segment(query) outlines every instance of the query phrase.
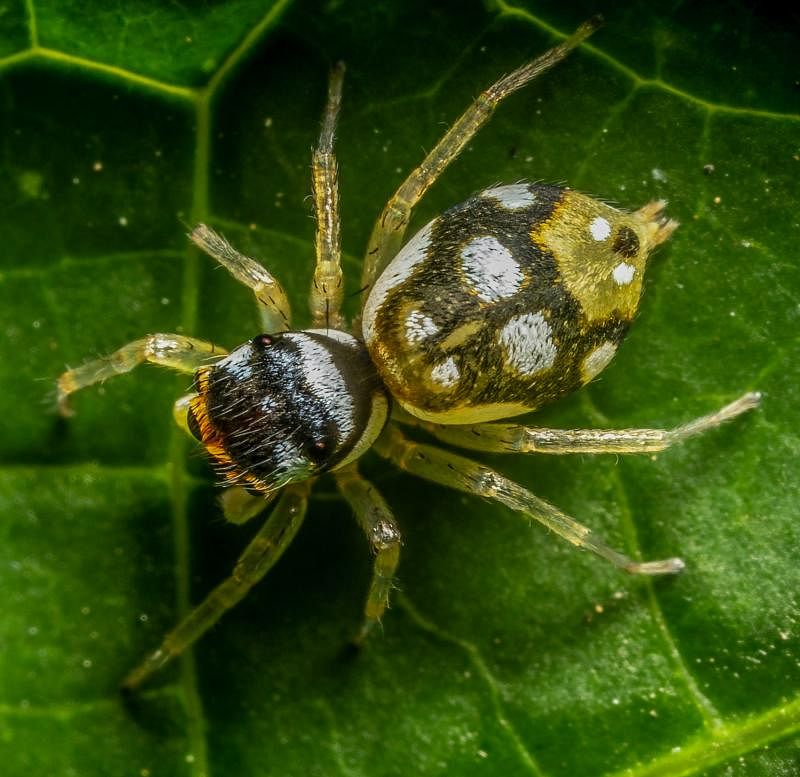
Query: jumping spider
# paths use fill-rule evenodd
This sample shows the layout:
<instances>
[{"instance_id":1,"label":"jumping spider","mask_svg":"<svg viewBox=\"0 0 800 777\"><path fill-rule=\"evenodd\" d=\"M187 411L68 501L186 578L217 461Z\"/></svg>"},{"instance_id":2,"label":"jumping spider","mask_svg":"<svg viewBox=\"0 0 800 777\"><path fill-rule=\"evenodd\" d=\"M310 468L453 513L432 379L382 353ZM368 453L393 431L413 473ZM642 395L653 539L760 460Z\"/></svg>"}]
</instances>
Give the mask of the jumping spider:
<instances>
[{"instance_id":1,"label":"jumping spider","mask_svg":"<svg viewBox=\"0 0 800 777\"><path fill-rule=\"evenodd\" d=\"M174 405L175 420L205 446L228 486L221 501L227 519L244 522L277 497L272 513L241 556L231 576L210 593L123 682L131 690L187 648L268 571L290 543L302 522L315 477L330 471L376 554L364 622L356 638L360 643L384 612L399 558L401 535L391 511L377 490L359 474L356 460L370 448L411 474L496 501L534 518L575 545L592 551L629 573L655 575L676 573L684 567L678 558L639 563L608 547L587 528L488 467L442 448L407 440L400 426L415 425L450 445L486 452L641 453L657 452L756 407L760 395L750 392L722 409L671 430L560 430L492 422L531 411L591 381L611 360L637 309L648 254L671 235L678 223L663 217L664 202L651 202L631 214L566 188L526 183L492 186L436 217L402 245L413 206L486 121L500 101L563 59L598 27L598 20L589 20L563 42L495 83L472 103L389 200L371 233L363 273L364 301L359 319L349 328L340 311L343 296L337 175L333 143L342 90L343 66L333 68L318 147L313 153L313 193L316 215L316 265L309 297L313 329L291 331L289 303L280 284L269 272L203 224L194 228L190 239L254 292L265 332L228 353L212 343L174 334L154 334L126 345L114 353L63 373L58 382L60 411L67 415L69 394L148 361L194 375L193 391Z\"/></svg>"}]
</instances>

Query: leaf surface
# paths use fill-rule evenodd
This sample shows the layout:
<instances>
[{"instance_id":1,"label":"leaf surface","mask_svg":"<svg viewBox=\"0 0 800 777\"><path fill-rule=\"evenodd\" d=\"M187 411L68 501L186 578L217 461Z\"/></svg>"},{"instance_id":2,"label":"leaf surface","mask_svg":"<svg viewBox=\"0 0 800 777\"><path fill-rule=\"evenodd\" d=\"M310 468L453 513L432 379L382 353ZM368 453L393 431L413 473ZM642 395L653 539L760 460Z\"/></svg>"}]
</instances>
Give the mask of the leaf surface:
<instances>
[{"instance_id":1,"label":"leaf surface","mask_svg":"<svg viewBox=\"0 0 800 777\"><path fill-rule=\"evenodd\" d=\"M798 439L798 129L796 20L735 5L659 13L650 4L614 3L604 28L562 66L508 101L419 205L415 226L488 184L526 180L561 181L629 208L663 197L682 226L651 264L640 316L616 360L593 386L537 416L537 424L568 427L675 425L726 403L747 389L765 392L761 410L657 458L497 457L486 459L636 557L682 556L689 569L676 580L631 579L499 507L414 481L371 456L363 467L395 510L405 535L398 593L382 627L356 660L342 649L357 627L371 567L367 544L328 481L319 482L303 531L274 572L185 657L126 707L116 684L188 607L224 577L254 529L223 524L209 467L171 423L170 406L189 381L148 367L75 396L76 417L63 423L52 413L58 372L151 331L182 331L232 347L258 331L250 294L187 246L186 228L206 220L282 278L302 327L314 252L308 175L330 63L343 58L348 69L338 140L349 311L356 312L360 259L374 218L397 185L479 90L562 37L595 10L555 3L474 5L414 2L235 2L181 5L129 0L88 15L81 4L30 1L0 15L0 109L2 116L0 339L0 534L0 757L9 775L536 775L796 775L800 748Z\"/></svg>"}]
</instances>

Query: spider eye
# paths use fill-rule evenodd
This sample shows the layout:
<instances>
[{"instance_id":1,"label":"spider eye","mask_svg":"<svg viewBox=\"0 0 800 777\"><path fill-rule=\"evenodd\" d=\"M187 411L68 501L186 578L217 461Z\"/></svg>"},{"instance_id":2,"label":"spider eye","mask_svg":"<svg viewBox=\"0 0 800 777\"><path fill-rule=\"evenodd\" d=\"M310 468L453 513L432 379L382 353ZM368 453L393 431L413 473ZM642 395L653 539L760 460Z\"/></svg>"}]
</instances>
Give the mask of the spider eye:
<instances>
[{"instance_id":1,"label":"spider eye","mask_svg":"<svg viewBox=\"0 0 800 777\"><path fill-rule=\"evenodd\" d=\"M640 247L640 242L634 231L628 227L621 227L615 236L612 246L612 250L617 253L626 258L634 257L638 254Z\"/></svg>"},{"instance_id":2,"label":"spider eye","mask_svg":"<svg viewBox=\"0 0 800 777\"><path fill-rule=\"evenodd\" d=\"M260 349L267 348L275 344L275 342L279 339L279 335L273 334L261 334L252 339L252 343L255 347Z\"/></svg>"},{"instance_id":3,"label":"spider eye","mask_svg":"<svg viewBox=\"0 0 800 777\"><path fill-rule=\"evenodd\" d=\"M305 452L306 455L309 460L318 465L324 462L324 461L328 455L330 447L327 441L322 439L318 439L309 443L306 447Z\"/></svg>"},{"instance_id":4,"label":"spider eye","mask_svg":"<svg viewBox=\"0 0 800 777\"><path fill-rule=\"evenodd\" d=\"M309 435L303 448L303 452L308 461L314 465L320 467L327 464L338 447L339 430L333 419L330 419L314 432Z\"/></svg>"}]
</instances>

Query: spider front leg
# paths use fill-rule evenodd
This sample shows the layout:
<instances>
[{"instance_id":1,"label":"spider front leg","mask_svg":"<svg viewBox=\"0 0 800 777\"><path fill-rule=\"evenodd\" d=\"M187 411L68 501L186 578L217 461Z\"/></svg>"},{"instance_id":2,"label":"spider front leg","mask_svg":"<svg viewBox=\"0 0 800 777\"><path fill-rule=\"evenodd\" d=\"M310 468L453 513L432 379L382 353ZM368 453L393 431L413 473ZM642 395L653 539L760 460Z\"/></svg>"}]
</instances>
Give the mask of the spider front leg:
<instances>
[{"instance_id":1,"label":"spider front leg","mask_svg":"<svg viewBox=\"0 0 800 777\"><path fill-rule=\"evenodd\" d=\"M238 486L233 486L224 489L219 501L222 508L225 520L231 523L239 525L251 520L265 510L277 495L276 490L267 494L253 492L244 487Z\"/></svg>"},{"instance_id":2,"label":"spider front leg","mask_svg":"<svg viewBox=\"0 0 800 777\"><path fill-rule=\"evenodd\" d=\"M312 185L317 227L316 234L316 264L309 299L313 326L340 329L343 323L340 311L343 298L343 277L341 265L340 226L337 164L333 149L336 124L340 107L344 72L344 64L338 63L332 70L330 75L327 100L319 142L312 156Z\"/></svg>"},{"instance_id":3,"label":"spider front leg","mask_svg":"<svg viewBox=\"0 0 800 777\"><path fill-rule=\"evenodd\" d=\"M597 16L585 22L563 42L499 80L482 93L456 121L428 154L420 166L415 169L401 185L386 205L375 225L368 245L362 277L362 288L366 290L370 288L388 261L394 257L400 249L405 231L413 208L448 165L453 161L482 126L486 123L501 100L521 88L565 58L569 53L600 27L603 18Z\"/></svg>"},{"instance_id":4,"label":"spider front leg","mask_svg":"<svg viewBox=\"0 0 800 777\"><path fill-rule=\"evenodd\" d=\"M517 424L489 423L451 427L423 422L405 413L398 418L401 422L420 426L442 441L455 446L482 452L544 453L561 454L579 453L594 454L636 454L662 451L689 438L714 428L758 406L761 396L759 392L749 392L716 412L705 415L672 429L571 429L567 430L532 427Z\"/></svg>"},{"instance_id":5,"label":"spider front leg","mask_svg":"<svg viewBox=\"0 0 800 777\"><path fill-rule=\"evenodd\" d=\"M301 525L306 511L310 480L288 486L281 496L273 512L241 555L230 577L220 584L171 631L167 634L159 648L149 655L127 675L122 686L125 691L134 691L148 678L178 656L212 626L229 609L241 601L249 591L271 568L290 544Z\"/></svg>"},{"instance_id":6,"label":"spider front leg","mask_svg":"<svg viewBox=\"0 0 800 777\"><path fill-rule=\"evenodd\" d=\"M162 365L181 372L192 373L201 366L207 365L224 356L228 352L212 343L176 334L159 333L131 342L109 355L88 362L81 366L63 373L57 381L57 397L59 412L64 416L73 415L68 399L71 394L80 389L130 371L141 363L148 362Z\"/></svg>"},{"instance_id":7,"label":"spider front leg","mask_svg":"<svg viewBox=\"0 0 800 777\"><path fill-rule=\"evenodd\" d=\"M374 446L378 454L390 460L402 469L417 476L452 488L499 502L538 521L576 546L589 550L629 573L650 575L673 574L681 571L685 566L681 559L675 558L645 562L638 562L611 548L594 535L590 530L518 484L487 467L462 456L428 445L415 443L407 439L395 427L389 427Z\"/></svg>"},{"instance_id":8,"label":"spider front leg","mask_svg":"<svg viewBox=\"0 0 800 777\"><path fill-rule=\"evenodd\" d=\"M280 283L261 264L239 252L220 235L204 224L200 224L191 231L190 238L195 244L210 256L215 259L238 281L251 289L256 299L265 333L275 333L290 329L291 316L290 305L286 294Z\"/></svg>"},{"instance_id":9,"label":"spider front leg","mask_svg":"<svg viewBox=\"0 0 800 777\"><path fill-rule=\"evenodd\" d=\"M364 622L354 640L355 645L360 645L374 626L380 619L388 604L394 577L399 561L401 536L391 511L382 497L370 483L360 476L355 467L351 466L334 474L340 491L354 511L359 524L365 533L375 556L372 579L365 607Z\"/></svg>"}]
</instances>

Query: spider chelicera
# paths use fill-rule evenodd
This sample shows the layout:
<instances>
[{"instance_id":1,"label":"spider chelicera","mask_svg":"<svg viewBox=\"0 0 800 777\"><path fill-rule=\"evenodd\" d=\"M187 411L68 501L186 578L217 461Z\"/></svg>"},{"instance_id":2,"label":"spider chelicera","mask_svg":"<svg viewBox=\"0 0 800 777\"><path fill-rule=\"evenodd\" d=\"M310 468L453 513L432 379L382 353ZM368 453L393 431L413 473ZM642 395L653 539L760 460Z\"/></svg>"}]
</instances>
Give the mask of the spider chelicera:
<instances>
[{"instance_id":1,"label":"spider chelicera","mask_svg":"<svg viewBox=\"0 0 800 777\"><path fill-rule=\"evenodd\" d=\"M131 690L187 648L260 580L285 550L301 526L314 478L329 471L363 529L376 557L362 626L355 639L360 643L385 611L400 555L401 535L391 510L376 489L358 473L357 461L369 448L411 474L501 503L533 518L577 546L590 550L629 573L655 575L676 573L684 567L678 558L639 563L612 549L582 525L491 468L437 446L408 440L400 427L412 425L453 446L489 452L602 453L651 453L714 427L758 405L759 394L750 392L718 411L673 429L561 430L492 422L536 409L591 381L612 359L638 307L649 252L669 237L678 224L663 217L664 202L652 202L630 214L563 187L523 183L488 188L435 218L403 246L403 239L414 205L487 120L500 101L560 61L599 26L593 18L552 49L497 81L473 102L392 196L376 223L368 245L362 279L364 301L360 316L349 329L340 311L343 295L337 174L333 143L342 90L343 66L333 68L318 147L313 153L313 196L316 214L316 263L310 295L312 329L291 331L289 302L279 282L257 262L243 255L204 224L193 229L190 239L254 292L265 332L229 352L213 344L177 334L153 334L63 374L58 381L60 411L69 415L69 394L148 361L194 375L193 391L174 405L175 420L205 446L228 486L221 500L226 518L237 523L253 518L275 499L271 514L240 557L231 576L215 588L123 682Z\"/></svg>"}]
</instances>

